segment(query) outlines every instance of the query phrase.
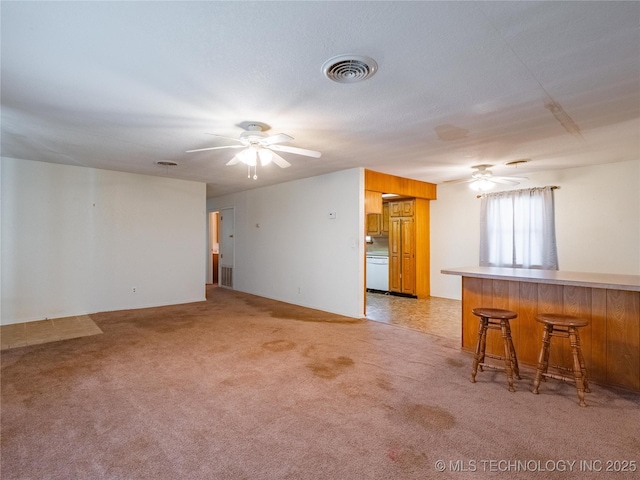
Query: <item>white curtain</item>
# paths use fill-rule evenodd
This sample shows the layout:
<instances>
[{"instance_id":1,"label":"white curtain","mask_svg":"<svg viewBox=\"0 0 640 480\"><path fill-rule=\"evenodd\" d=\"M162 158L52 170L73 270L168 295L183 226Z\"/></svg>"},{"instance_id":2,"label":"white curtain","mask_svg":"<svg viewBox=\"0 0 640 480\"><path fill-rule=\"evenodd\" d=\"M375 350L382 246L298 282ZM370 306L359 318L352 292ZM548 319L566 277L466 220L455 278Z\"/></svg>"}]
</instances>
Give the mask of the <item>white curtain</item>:
<instances>
[{"instance_id":1,"label":"white curtain","mask_svg":"<svg viewBox=\"0 0 640 480\"><path fill-rule=\"evenodd\" d=\"M554 199L552 186L539 188L501 192L483 195L481 201L480 266L490 266L557 270L558 266L554 211Z\"/></svg>"}]
</instances>

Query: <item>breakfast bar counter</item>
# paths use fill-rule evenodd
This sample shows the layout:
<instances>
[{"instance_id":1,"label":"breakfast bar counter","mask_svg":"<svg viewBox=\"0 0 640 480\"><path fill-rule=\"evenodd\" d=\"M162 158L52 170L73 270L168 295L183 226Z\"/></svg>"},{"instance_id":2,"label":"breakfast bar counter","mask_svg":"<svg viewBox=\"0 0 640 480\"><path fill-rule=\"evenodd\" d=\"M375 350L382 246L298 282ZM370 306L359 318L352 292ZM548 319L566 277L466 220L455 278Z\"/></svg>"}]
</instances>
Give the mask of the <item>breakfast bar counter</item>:
<instances>
[{"instance_id":1,"label":"breakfast bar counter","mask_svg":"<svg viewBox=\"0 0 640 480\"><path fill-rule=\"evenodd\" d=\"M472 308L483 307L502 308L515 311L519 317L511 322L512 335L519 363L536 366L542 338L542 325L535 320L537 313L561 313L578 316L589 321L589 325L581 329L581 343L590 379L597 383L619 386L640 392L640 276L489 267L467 267L441 270L443 274L458 275L462 277L462 349L473 351L477 342L478 319L472 312ZM570 365L572 360L568 344L551 352L550 365ZM501 338L487 338L487 352L500 355L502 347Z\"/></svg>"}]
</instances>

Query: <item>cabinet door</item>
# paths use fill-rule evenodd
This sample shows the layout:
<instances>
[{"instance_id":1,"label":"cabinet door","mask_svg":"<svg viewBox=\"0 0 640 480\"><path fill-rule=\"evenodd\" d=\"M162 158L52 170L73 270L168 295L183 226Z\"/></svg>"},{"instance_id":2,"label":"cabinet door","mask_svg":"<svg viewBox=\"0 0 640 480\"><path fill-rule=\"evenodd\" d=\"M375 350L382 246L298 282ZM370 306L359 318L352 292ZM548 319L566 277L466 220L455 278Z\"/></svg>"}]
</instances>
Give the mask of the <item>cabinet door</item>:
<instances>
[{"instance_id":1,"label":"cabinet door","mask_svg":"<svg viewBox=\"0 0 640 480\"><path fill-rule=\"evenodd\" d=\"M409 216L413 216L414 214L414 201L412 200L409 200L401 202L402 216L408 217Z\"/></svg>"},{"instance_id":2,"label":"cabinet door","mask_svg":"<svg viewBox=\"0 0 640 480\"><path fill-rule=\"evenodd\" d=\"M388 203L389 207L389 213L390 217L398 217L402 216L402 202L390 202Z\"/></svg>"},{"instance_id":3,"label":"cabinet door","mask_svg":"<svg viewBox=\"0 0 640 480\"><path fill-rule=\"evenodd\" d=\"M402 260L401 247L401 219L396 218L390 220L389 243L389 291L401 292L401 264Z\"/></svg>"},{"instance_id":4,"label":"cabinet door","mask_svg":"<svg viewBox=\"0 0 640 480\"><path fill-rule=\"evenodd\" d=\"M391 217L412 217L414 214L414 199L410 200L405 200L401 201L389 202L390 213L389 213Z\"/></svg>"},{"instance_id":5,"label":"cabinet door","mask_svg":"<svg viewBox=\"0 0 640 480\"><path fill-rule=\"evenodd\" d=\"M381 215L377 214L367 214L367 235L377 236L381 234Z\"/></svg>"},{"instance_id":6,"label":"cabinet door","mask_svg":"<svg viewBox=\"0 0 640 480\"><path fill-rule=\"evenodd\" d=\"M370 213L378 214L382 214L382 209L383 205L382 198L382 193L366 190L365 191L365 213L369 214Z\"/></svg>"},{"instance_id":7,"label":"cabinet door","mask_svg":"<svg viewBox=\"0 0 640 480\"><path fill-rule=\"evenodd\" d=\"M385 203L383 206L382 222L381 229L381 234L384 235L388 236L389 234L389 204Z\"/></svg>"},{"instance_id":8,"label":"cabinet door","mask_svg":"<svg viewBox=\"0 0 640 480\"><path fill-rule=\"evenodd\" d=\"M407 294L415 295L416 285L415 245L415 224L413 218L402 218L401 223L401 292Z\"/></svg>"}]
</instances>

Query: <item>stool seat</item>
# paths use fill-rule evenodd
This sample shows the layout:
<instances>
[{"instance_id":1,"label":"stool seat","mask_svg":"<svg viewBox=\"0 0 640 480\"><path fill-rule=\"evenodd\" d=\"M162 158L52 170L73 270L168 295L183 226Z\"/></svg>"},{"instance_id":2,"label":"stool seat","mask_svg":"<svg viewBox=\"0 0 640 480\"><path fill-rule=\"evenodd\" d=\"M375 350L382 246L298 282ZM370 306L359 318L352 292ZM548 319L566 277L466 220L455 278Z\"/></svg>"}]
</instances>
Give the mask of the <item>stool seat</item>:
<instances>
[{"instance_id":1,"label":"stool seat","mask_svg":"<svg viewBox=\"0 0 640 480\"><path fill-rule=\"evenodd\" d=\"M585 319L569 315L553 313L545 313L536 315L536 321L544 325L542 343L533 386L533 393L538 394L542 378L552 378L565 381L573 381L576 387L580 406L585 407L585 392L590 393L584 358L582 353L578 329L586 326L590 323ZM555 370L566 371L573 373L573 378L548 372L550 346L552 337L569 338L573 363L571 368L560 366L554 366Z\"/></svg>"},{"instance_id":2,"label":"stool seat","mask_svg":"<svg viewBox=\"0 0 640 480\"><path fill-rule=\"evenodd\" d=\"M509 391L514 392L513 378L514 374L520 380L519 368L516 354L511 335L510 324L510 320L517 318L517 313L513 311L504 309L480 307L472 309L472 313L480 318L480 325L478 333L478 338L472 368L472 378L471 380L474 384L478 369L483 372L483 367L504 370L507 376ZM499 330L502 334L504 349L504 356L493 355L485 353L486 347L486 338L488 330ZM506 366L500 367L485 363L485 356L499 360L504 360Z\"/></svg>"},{"instance_id":3,"label":"stool seat","mask_svg":"<svg viewBox=\"0 0 640 480\"><path fill-rule=\"evenodd\" d=\"M475 308L471 311L474 315L482 317L500 319L513 319L517 317L517 313L516 312L504 309L492 308L483 308Z\"/></svg>"},{"instance_id":4,"label":"stool seat","mask_svg":"<svg viewBox=\"0 0 640 480\"><path fill-rule=\"evenodd\" d=\"M559 314L548 313L544 314L538 314L536 317L536 321L545 324L549 324L554 326L569 327L582 327L587 326L589 322L584 319L569 315Z\"/></svg>"}]
</instances>

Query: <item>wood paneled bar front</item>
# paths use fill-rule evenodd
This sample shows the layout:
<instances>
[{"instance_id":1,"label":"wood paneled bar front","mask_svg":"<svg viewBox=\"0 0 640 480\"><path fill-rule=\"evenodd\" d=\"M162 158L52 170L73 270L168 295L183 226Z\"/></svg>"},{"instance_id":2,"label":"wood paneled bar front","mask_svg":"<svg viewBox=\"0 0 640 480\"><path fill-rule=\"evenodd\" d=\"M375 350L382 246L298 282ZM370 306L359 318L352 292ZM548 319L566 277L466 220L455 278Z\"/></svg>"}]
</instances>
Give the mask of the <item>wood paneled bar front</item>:
<instances>
[{"instance_id":1,"label":"wood paneled bar front","mask_svg":"<svg viewBox=\"0 0 640 480\"><path fill-rule=\"evenodd\" d=\"M458 275L462 277L462 349L473 351L477 341L478 319L472 313L472 309L478 307L504 308L518 312L518 318L511 322L513 339L519 362L535 366L541 345L543 326L534 319L538 313L560 313L578 316L589 321L589 326L580 329L581 341L589 378L597 383L624 387L636 391L640 391L640 276L489 267L468 267L442 270L443 274ZM549 362L553 365L571 365L570 345L554 346ZM487 339L487 352L500 354L502 346L501 338Z\"/></svg>"}]
</instances>

